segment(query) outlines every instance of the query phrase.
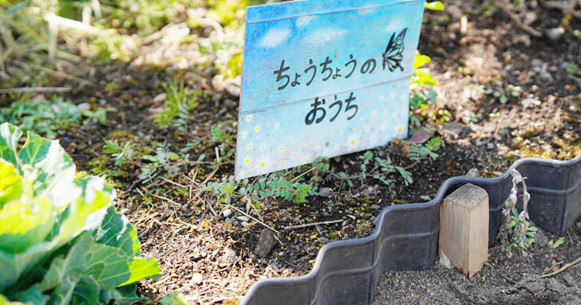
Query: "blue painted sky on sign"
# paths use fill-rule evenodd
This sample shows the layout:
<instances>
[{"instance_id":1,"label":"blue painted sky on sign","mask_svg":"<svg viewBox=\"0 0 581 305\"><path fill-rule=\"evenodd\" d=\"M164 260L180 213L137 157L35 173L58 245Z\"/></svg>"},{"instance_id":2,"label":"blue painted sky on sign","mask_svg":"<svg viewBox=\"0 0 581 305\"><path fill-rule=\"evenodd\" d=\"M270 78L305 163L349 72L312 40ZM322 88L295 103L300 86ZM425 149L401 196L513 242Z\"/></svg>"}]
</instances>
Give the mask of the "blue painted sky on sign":
<instances>
[{"instance_id":1,"label":"blue painted sky on sign","mask_svg":"<svg viewBox=\"0 0 581 305\"><path fill-rule=\"evenodd\" d=\"M407 133L409 84L414 56L418 42L423 11L423 1L398 2L391 0L369 0L365 1L339 1L324 3L318 1L294 2L253 8L249 8L245 49L236 164L236 178L243 178L312 162L318 157L330 157L383 145L395 138L405 137ZM383 54L392 36L403 39L400 66L383 66Z\"/></svg>"}]
</instances>

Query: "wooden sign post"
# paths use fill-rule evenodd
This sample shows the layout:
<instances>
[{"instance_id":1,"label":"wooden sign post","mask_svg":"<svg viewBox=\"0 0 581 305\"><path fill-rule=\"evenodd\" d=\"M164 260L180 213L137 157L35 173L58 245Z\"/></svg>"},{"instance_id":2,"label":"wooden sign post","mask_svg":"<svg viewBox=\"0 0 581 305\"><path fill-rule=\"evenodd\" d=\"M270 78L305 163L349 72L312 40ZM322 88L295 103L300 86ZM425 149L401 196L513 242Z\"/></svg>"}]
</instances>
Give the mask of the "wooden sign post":
<instances>
[{"instance_id":1,"label":"wooden sign post","mask_svg":"<svg viewBox=\"0 0 581 305\"><path fill-rule=\"evenodd\" d=\"M237 142L236 178L241 179L314 162L319 157L331 157L384 145L395 138L405 138L408 132L409 100L409 85L413 70L412 66L419 38L425 0L337 0L333 1L298 1L249 7L247 11L247 21Z\"/></svg>"}]
</instances>

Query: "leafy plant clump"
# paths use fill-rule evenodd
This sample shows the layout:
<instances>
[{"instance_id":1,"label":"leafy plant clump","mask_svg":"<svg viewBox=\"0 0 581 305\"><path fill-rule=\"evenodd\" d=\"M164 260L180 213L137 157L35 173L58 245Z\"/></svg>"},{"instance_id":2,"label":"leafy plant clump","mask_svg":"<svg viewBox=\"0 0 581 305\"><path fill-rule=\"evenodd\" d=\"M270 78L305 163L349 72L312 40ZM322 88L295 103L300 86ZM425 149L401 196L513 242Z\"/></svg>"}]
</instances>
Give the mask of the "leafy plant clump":
<instances>
[{"instance_id":1,"label":"leafy plant clump","mask_svg":"<svg viewBox=\"0 0 581 305\"><path fill-rule=\"evenodd\" d=\"M233 199L240 201L245 197L247 201L251 199L258 201L262 199L275 198L284 199L288 201L293 200L299 203L305 202L306 198L317 193L317 187L309 184L298 181L290 181L284 178L284 172L275 172L264 177L258 178L251 182L247 179L243 179L240 181L235 181L233 176L223 178L221 182L209 182L204 189L211 192L218 196L220 202L227 204L231 204Z\"/></svg>"},{"instance_id":2,"label":"leafy plant clump","mask_svg":"<svg viewBox=\"0 0 581 305\"><path fill-rule=\"evenodd\" d=\"M33 131L50 138L55 137L59 130L69 128L73 125L83 122L95 121L105 125L106 121L106 115L109 109L103 108L99 108L95 110L90 110L89 104L82 104L78 105L60 98L55 98L51 100L44 99L40 100L21 99L11 104L8 107L0 108L0 121L14 124L25 130Z\"/></svg>"},{"instance_id":3,"label":"leafy plant clump","mask_svg":"<svg viewBox=\"0 0 581 305\"><path fill-rule=\"evenodd\" d=\"M91 176L80 178L75 176L75 167L71 158L58 143L29 132L23 145L19 147L19 141L23 135L22 130L5 122L0 127L0 224L0 304L20 304L15 302L30 304L129 304L141 299L135 294L135 283L143 278L158 277L160 270L155 259L140 257L140 246L135 229L124 216L118 213L112 205L115 192L102 178Z\"/></svg>"}]
</instances>

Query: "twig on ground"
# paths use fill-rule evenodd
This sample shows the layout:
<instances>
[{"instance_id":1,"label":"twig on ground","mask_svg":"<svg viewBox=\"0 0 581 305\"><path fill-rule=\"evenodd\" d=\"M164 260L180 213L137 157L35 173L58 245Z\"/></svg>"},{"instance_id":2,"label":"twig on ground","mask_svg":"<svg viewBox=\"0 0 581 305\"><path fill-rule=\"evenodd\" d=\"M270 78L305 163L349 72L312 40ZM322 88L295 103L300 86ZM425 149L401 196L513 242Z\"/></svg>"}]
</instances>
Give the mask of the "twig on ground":
<instances>
[{"instance_id":1,"label":"twig on ground","mask_svg":"<svg viewBox=\"0 0 581 305\"><path fill-rule=\"evenodd\" d=\"M163 180L164 180L169 183L181 188L187 188L187 186L180 184L176 182L170 180L162 176L159 177Z\"/></svg>"},{"instance_id":2,"label":"twig on ground","mask_svg":"<svg viewBox=\"0 0 581 305\"><path fill-rule=\"evenodd\" d=\"M296 229L304 228L313 226L322 225L329 225L339 223L345 221L342 219L338 219L340 220L326 221L314 223L305 224L292 226L288 226L283 229L286 231Z\"/></svg>"},{"instance_id":3,"label":"twig on ground","mask_svg":"<svg viewBox=\"0 0 581 305\"><path fill-rule=\"evenodd\" d=\"M247 213L236 207L232 205L225 205L248 217L252 219L260 224L273 231L273 232L280 233L280 232L270 226L259 220ZM278 241L278 238L277 239ZM282 242L281 243L282 245Z\"/></svg>"},{"instance_id":4,"label":"twig on ground","mask_svg":"<svg viewBox=\"0 0 581 305\"><path fill-rule=\"evenodd\" d=\"M296 177L289 181L291 182L291 183L297 180L307 174L311 172L316 168L314 167L312 167L312 168L308 170Z\"/></svg>"},{"instance_id":5,"label":"twig on ground","mask_svg":"<svg viewBox=\"0 0 581 305\"><path fill-rule=\"evenodd\" d=\"M410 165L409 165L405 167L404 166L404 170L408 170L414 167L418 164L419 164L419 160L416 160L415 162Z\"/></svg>"},{"instance_id":6,"label":"twig on ground","mask_svg":"<svg viewBox=\"0 0 581 305\"><path fill-rule=\"evenodd\" d=\"M176 206L180 207L182 205L168 198L162 196L154 195L156 194L151 194L151 196L157 198L171 203L175 205Z\"/></svg>"},{"instance_id":7,"label":"twig on ground","mask_svg":"<svg viewBox=\"0 0 581 305\"><path fill-rule=\"evenodd\" d=\"M0 89L0 94L11 93L62 93L69 92L73 89L65 87L64 87L21 87L23 88L18 88Z\"/></svg>"},{"instance_id":8,"label":"twig on ground","mask_svg":"<svg viewBox=\"0 0 581 305\"><path fill-rule=\"evenodd\" d=\"M536 37L541 37L544 35L539 31L538 31L531 27L523 23L516 14L513 13L510 8L506 1L507 0L498 0L499 5L502 9L505 14L521 29L533 36Z\"/></svg>"},{"instance_id":9,"label":"twig on ground","mask_svg":"<svg viewBox=\"0 0 581 305\"><path fill-rule=\"evenodd\" d=\"M142 183L144 181L141 179L137 179L139 180L136 180L130 185L128 189L123 192L128 193L135 189L138 185Z\"/></svg>"},{"instance_id":10,"label":"twig on ground","mask_svg":"<svg viewBox=\"0 0 581 305\"><path fill-rule=\"evenodd\" d=\"M568 269L573 267L581 262L581 256L574 261L565 265L559 269L553 272L547 274L541 275L541 278L544 278L553 276L563 272L564 271Z\"/></svg>"},{"instance_id":11,"label":"twig on ground","mask_svg":"<svg viewBox=\"0 0 581 305\"><path fill-rule=\"evenodd\" d=\"M335 173L331 172L328 173L335 178L340 180L344 180L355 179L362 178L361 175L348 176L344 177L341 176Z\"/></svg>"}]
</instances>

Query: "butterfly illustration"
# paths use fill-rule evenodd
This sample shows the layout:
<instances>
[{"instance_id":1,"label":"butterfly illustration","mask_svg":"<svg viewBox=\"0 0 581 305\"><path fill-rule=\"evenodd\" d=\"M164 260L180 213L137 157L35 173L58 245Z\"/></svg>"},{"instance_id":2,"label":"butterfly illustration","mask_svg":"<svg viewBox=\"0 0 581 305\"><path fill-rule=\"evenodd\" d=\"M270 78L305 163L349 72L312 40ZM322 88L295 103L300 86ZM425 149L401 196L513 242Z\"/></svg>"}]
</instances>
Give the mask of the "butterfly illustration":
<instances>
[{"instance_id":1,"label":"butterfly illustration","mask_svg":"<svg viewBox=\"0 0 581 305\"><path fill-rule=\"evenodd\" d=\"M404 28L395 39L395 31L391 36L384 53L382 54L383 60L383 71L387 66L391 72L392 72L399 68L403 71L404 69L401 65L401 61L403 60L404 42L406 31L407 33L407 28Z\"/></svg>"}]
</instances>

